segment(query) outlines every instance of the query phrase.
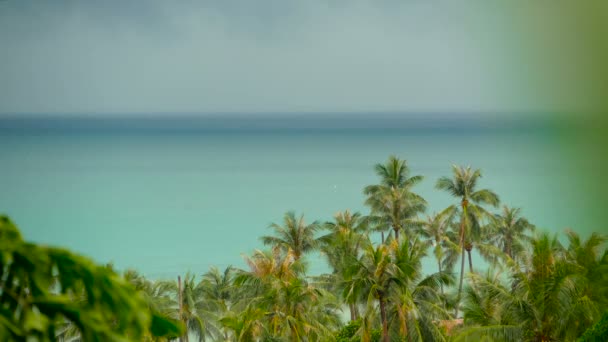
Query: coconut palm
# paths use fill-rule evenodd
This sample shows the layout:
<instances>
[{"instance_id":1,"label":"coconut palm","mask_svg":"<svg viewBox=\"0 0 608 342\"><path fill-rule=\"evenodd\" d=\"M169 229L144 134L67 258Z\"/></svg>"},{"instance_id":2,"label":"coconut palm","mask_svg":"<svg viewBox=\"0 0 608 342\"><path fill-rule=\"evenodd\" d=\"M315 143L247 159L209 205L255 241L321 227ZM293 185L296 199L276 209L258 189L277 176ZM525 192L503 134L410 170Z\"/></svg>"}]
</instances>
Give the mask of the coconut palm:
<instances>
[{"instance_id":1,"label":"coconut palm","mask_svg":"<svg viewBox=\"0 0 608 342\"><path fill-rule=\"evenodd\" d=\"M280 248L285 252L289 250L293 251L293 256L296 260L301 258L304 254L313 250L316 248L315 232L319 229L319 225L316 221L310 224L306 224L304 220L304 216L297 217L293 211L284 214L283 225L273 223L269 226L274 230L275 236L265 236L261 237L262 242L266 245L276 246Z\"/></svg>"},{"instance_id":2,"label":"coconut palm","mask_svg":"<svg viewBox=\"0 0 608 342\"><path fill-rule=\"evenodd\" d=\"M442 298L439 292L441 286L451 284L451 277L443 273L436 273L423 278L421 261L426 255L428 245L416 238L412 240L407 239L399 245L394 244L392 250L392 258L397 276L390 297L391 306L390 315L392 323L392 329L400 338L409 341L446 341L435 321L446 319L450 316L441 304Z\"/></svg>"},{"instance_id":3,"label":"coconut palm","mask_svg":"<svg viewBox=\"0 0 608 342\"><path fill-rule=\"evenodd\" d=\"M205 341L209 338L216 341L221 334L219 327L215 323L217 318L214 314L214 307L212 302L208 301L205 295L206 290L204 282L197 282L194 274L188 272L182 280L181 295L179 292L179 285L177 281L165 281L164 284L171 289L173 296L176 300L173 309L177 319L183 323L187 329L187 333L181 337L182 340L188 342L191 333L195 335L199 341ZM181 306L179 301L181 298Z\"/></svg>"},{"instance_id":4,"label":"coconut palm","mask_svg":"<svg viewBox=\"0 0 608 342\"><path fill-rule=\"evenodd\" d=\"M577 284L580 296L576 302L572 312L572 316L575 320L571 326L573 335L580 336L588 326L592 325L600 319L603 313L608 311L608 250L602 248L606 243L608 237L593 233L585 240L573 231L569 230L566 232L568 240L568 247L566 251L566 258L569 263L575 265L577 274L585 280Z\"/></svg>"},{"instance_id":5,"label":"coconut palm","mask_svg":"<svg viewBox=\"0 0 608 342\"><path fill-rule=\"evenodd\" d=\"M426 201L420 196L412 191L412 187L420 182L424 178L419 175L410 177L410 170L405 160L401 160L394 156L390 156L386 164L376 164L375 167L376 174L380 177L380 184L370 185L364 188L364 193L367 197L365 203L371 208L372 212L370 216L372 222L377 226L377 230L382 231L384 243L384 232L392 228L396 240L399 240L399 235L401 231L409 234L409 229L412 223L416 222L415 218L417 214L423 212L426 208Z\"/></svg>"},{"instance_id":6,"label":"coconut palm","mask_svg":"<svg viewBox=\"0 0 608 342\"><path fill-rule=\"evenodd\" d=\"M332 334L332 330L339 326L338 308L331 295L327 292L316 288L300 277L287 282L278 282L269 288L263 297L259 300L258 305L266 309L267 325L272 337L284 337L291 341L311 341L326 340Z\"/></svg>"},{"instance_id":7,"label":"coconut palm","mask_svg":"<svg viewBox=\"0 0 608 342\"><path fill-rule=\"evenodd\" d=\"M238 270L234 282L236 287L248 287L250 296L256 296L263 292L264 286L277 279L283 281L289 281L305 274L306 266L303 261L295 258L292 250L288 250L288 253L283 253L279 247L275 246L272 250L268 251L255 250L251 256L246 256L245 261L250 270Z\"/></svg>"},{"instance_id":8,"label":"coconut palm","mask_svg":"<svg viewBox=\"0 0 608 342\"><path fill-rule=\"evenodd\" d=\"M243 342L258 341L263 336L267 334L263 319L264 319L265 315L264 311L254 305L248 305L245 309L237 313L233 312L230 312L220 319L221 325L227 330L232 332L233 340L239 342Z\"/></svg>"},{"instance_id":9,"label":"coconut palm","mask_svg":"<svg viewBox=\"0 0 608 342\"><path fill-rule=\"evenodd\" d=\"M347 209L346 211L337 213L334 217L334 221L326 222L322 227L330 232L318 239L320 251L326 258L333 272L331 275L326 275L322 282L330 286L325 286L335 293L344 293L342 286L344 284L341 280L345 277L345 272L348 268L359 256L362 242L367 238L367 218L358 213L351 213ZM348 303L351 320L354 320L358 318L357 298L350 297Z\"/></svg>"},{"instance_id":10,"label":"coconut palm","mask_svg":"<svg viewBox=\"0 0 608 342\"><path fill-rule=\"evenodd\" d=\"M420 222L420 227L417 231L422 237L426 238L429 243L433 248L433 254L437 260L438 272L443 275L444 271L442 264L452 265L457 254L460 249L455 238L451 234L450 228L453 224L454 217L457 213L455 206L450 206L441 212L428 217L424 220ZM440 289L443 296L443 287L441 284Z\"/></svg>"},{"instance_id":11,"label":"coconut palm","mask_svg":"<svg viewBox=\"0 0 608 342\"><path fill-rule=\"evenodd\" d=\"M172 284L166 281L154 281L146 278L135 270L129 269L124 272L123 276L145 299L151 311L167 319L176 319L178 315L176 298L175 298ZM163 339L155 338L148 333L143 339L144 342L151 341L166 341Z\"/></svg>"},{"instance_id":12,"label":"coconut palm","mask_svg":"<svg viewBox=\"0 0 608 342\"><path fill-rule=\"evenodd\" d=\"M570 233L570 247L564 248L554 235L542 234L531 241L531 253L525 257L523 269L516 265L512 268L511 283L507 284L500 277L471 274L471 286L465 295L464 314L465 327L456 340L489 338L506 341L574 341L582 332L600 319L602 313L606 308L605 292L608 288L605 274L606 266L605 254L600 256L598 247L604 240L596 234L583 243L576 234ZM597 269L592 276L577 260L577 256L588 260L588 266Z\"/></svg>"},{"instance_id":13,"label":"coconut palm","mask_svg":"<svg viewBox=\"0 0 608 342\"><path fill-rule=\"evenodd\" d=\"M256 251L252 257L245 259L249 266L249 271L241 270L235 281L236 285L247 289L248 298L244 301L247 308L253 305L257 308L262 309L264 313L262 320L265 328L265 338L284 338L294 341L325 340L331 335L332 329L337 327L339 323L335 301L329 293L313 286L304 279L305 267L300 260L296 259L291 248L286 254L279 251L276 247L273 251L267 252Z\"/></svg>"},{"instance_id":14,"label":"coconut palm","mask_svg":"<svg viewBox=\"0 0 608 342\"><path fill-rule=\"evenodd\" d=\"M203 274L200 285L202 290L203 297L213 315L213 320L207 324L212 324L217 331L222 330L220 322L220 318L227 316L230 312L233 301L235 290L233 282L235 277L235 270L232 266L228 266L224 271L220 271L217 267L211 267L209 271ZM223 333L223 338L228 341L228 331L224 330Z\"/></svg>"},{"instance_id":15,"label":"coconut palm","mask_svg":"<svg viewBox=\"0 0 608 342\"><path fill-rule=\"evenodd\" d=\"M525 218L521 216L521 209L517 208L511 208L505 205L500 214L496 214L491 222L491 235L490 242L494 245L499 247L509 258L514 259L524 251L526 247L525 245L530 242L531 238L527 233L534 231L535 227Z\"/></svg>"},{"instance_id":16,"label":"coconut palm","mask_svg":"<svg viewBox=\"0 0 608 342\"><path fill-rule=\"evenodd\" d=\"M464 290L463 314L465 327L461 329L455 339L456 341L463 340L471 340L490 341L494 340L509 341L521 341L523 338L523 330L518 326L520 322L517 313L509 312L510 307L503 302L504 298L514 299L511 294L511 290L508 284L503 281L500 273L496 272L491 268L483 276L473 273L469 275L471 279L470 284Z\"/></svg>"},{"instance_id":17,"label":"coconut palm","mask_svg":"<svg viewBox=\"0 0 608 342\"><path fill-rule=\"evenodd\" d=\"M172 317L176 316L175 308L177 307L177 303L173 297L173 288L171 284L165 281L153 281L146 278L135 270L127 270L123 273L123 277L138 291L143 295L150 309L166 317Z\"/></svg>"},{"instance_id":18,"label":"coconut palm","mask_svg":"<svg viewBox=\"0 0 608 342\"><path fill-rule=\"evenodd\" d=\"M432 289L438 288L440 283L447 280L437 275L416 286L417 281L420 277L421 265L420 261L425 255L428 246L415 238L411 240L407 237L400 242L393 239L375 247L368 241L363 248L363 253L359 260L351 266L345 280L347 287L348 294L352 296L360 296L367 293L368 312L373 309L376 302L379 308L383 342L389 341L389 322L394 312L395 320L400 322L398 335L405 336L415 336L415 333L409 334L406 329L410 328L419 330L431 323L417 316L420 312L431 313L436 309L442 311L441 305L430 305L430 300L422 304L422 300L433 298L430 294ZM430 314L428 317L431 321L435 316ZM426 330L430 335L434 335L430 330Z\"/></svg>"},{"instance_id":19,"label":"coconut palm","mask_svg":"<svg viewBox=\"0 0 608 342\"><path fill-rule=\"evenodd\" d=\"M467 251L469 258L469 265L472 271L471 251L473 246L472 243L472 236L481 236L481 228L480 220L485 216L490 216L482 206L488 204L496 207L499 203L498 195L487 189L477 189L477 183L482 174L479 169L474 170L469 167L465 167L453 165L452 168L454 178L442 177L436 182L436 188L443 190L449 193L460 200L461 214L459 237L459 243L462 248L460 278L455 313L456 318L458 315L458 305L461 296L464 273L465 251Z\"/></svg>"},{"instance_id":20,"label":"coconut palm","mask_svg":"<svg viewBox=\"0 0 608 342\"><path fill-rule=\"evenodd\" d=\"M343 212L339 212L334 215L334 221L329 221L323 224L322 228L329 231L329 233L319 238L318 242L321 248L326 252L328 251L328 246L341 249L350 254L357 256L360 249L360 240L364 237L367 232L368 224L368 218L363 216L359 212L351 213L348 209ZM331 266L340 267L334 261L328 260Z\"/></svg>"},{"instance_id":21,"label":"coconut palm","mask_svg":"<svg viewBox=\"0 0 608 342\"><path fill-rule=\"evenodd\" d=\"M388 327L387 300L389 296L389 290L392 283L396 281L397 276L394 271L394 266L391 261L389 246L386 244L381 244L375 247L369 241L363 248L363 253L358 262L352 265L345 280L349 296L359 297L363 294L367 294L368 312L377 300L380 311L382 330L382 338L384 342L389 342Z\"/></svg>"}]
</instances>

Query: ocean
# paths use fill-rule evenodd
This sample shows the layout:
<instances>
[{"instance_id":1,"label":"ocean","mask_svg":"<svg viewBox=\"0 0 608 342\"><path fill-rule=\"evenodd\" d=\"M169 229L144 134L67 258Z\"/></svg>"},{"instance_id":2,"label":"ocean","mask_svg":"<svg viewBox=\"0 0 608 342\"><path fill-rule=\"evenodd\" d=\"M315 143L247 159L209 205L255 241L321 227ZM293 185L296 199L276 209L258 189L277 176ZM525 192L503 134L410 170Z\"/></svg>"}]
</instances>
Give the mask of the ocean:
<instances>
[{"instance_id":1,"label":"ocean","mask_svg":"<svg viewBox=\"0 0 608 342\"><path fill-rule=\"evenodd\" d=\"M347 209L367 213L362 192L364 186L378 182L372 165L384 162L392 154L407 160L413 173L424 175L425 179L415 190L429 201L429 214L458 201L433 188L437 178L451 174L451 164L471 165L484 171L480 186L496 191L504 204L523 208L523 214L541 229L560 233L568 226L584 233L594 230L585 223L584 213L571 204L581 196L572 185L572 177L561 164L559 145L551 131L540 122L524 120L516 123L465 116L435 115L430 119L422 115L340 113L324 115L273 115L252 114L197 116L158 115L151 119L129 116L60 117L42 116L0 118L0 213L8 214L17 224L27 240L70 248L101 263L111 262L119 269L134 268L153 278L165 278L189 271L202 275L211 265L223 268L229 265L244 267L243 256L264 247L258 237L272 232L267 226L273 222L280 223L285 212L291 210L304 215L308 222L329 220L335 212ZM311 274L327 271L325 264L316 254L308 257ZM435 263L430 258L425 264L426 272L433 272Z\"/></svg>"}]
</instances>

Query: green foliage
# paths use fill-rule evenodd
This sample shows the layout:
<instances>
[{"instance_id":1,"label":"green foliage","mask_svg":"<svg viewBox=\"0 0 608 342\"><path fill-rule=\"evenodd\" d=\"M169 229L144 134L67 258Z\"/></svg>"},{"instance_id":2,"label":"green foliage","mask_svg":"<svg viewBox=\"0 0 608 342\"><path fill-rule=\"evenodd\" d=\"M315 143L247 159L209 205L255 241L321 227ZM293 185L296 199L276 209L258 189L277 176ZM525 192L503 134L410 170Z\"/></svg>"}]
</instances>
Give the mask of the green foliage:
<instances>
[{"instance_id":1,"label":"green foliage","mask_svg":"<svg viewBox=\"0 0 608 342\"><path fill-rule=\"evenodd\" d=\"M606 277L598 277L592 268L604 269L603 258L597 246L604 240L595 234L583 242L576 234L569 232L570 244L566 249L554 235L540 234L531 241L531 253L524 258L524 267L512 263L510 273L511 283L490 272L484 277L476 274L470 275L470 284L465 293L464 318L465 326L458 338L489 338L507 341L574 341L587 328L599 320L599 313L607 310L603 294L608 286ZM582 268L581 263L589 266ZM573 256L580 256L581 261Z\"/></svg>"},{"instance_id":2,"label":"green foliage","mask_svg":"<svg viewBox=\"0 0 608 342\"><path fill-rule=\"evenodd\" d=\"M394 156L390 156L385 164L375 164L375 173L380 177L380 184L370 185L364 188L363 193L367 196L365 204L369 206L371 210L369 221L373 225L375 230L383 232L387 231L392 228L394 236L398 241L400 232L410 234L416 220L416 215L423 212L426 208L427 203L421 196L413 192L412 189L415 185L422 181L423 177L419 175L410 177L410 171L408 166L406 160L402 160Z\"/></svg>"},{"instance_id":3,"label":"green foliage","mask_svg":"<svg viewBox=\"0 0 608 342\"><path fill-rule=\"evenodd\" d=\"M301 259L295 257L291 248L283 253L279 245L270 252L256 251L252 257L246 259L249 266L249 271L241 270L235 280L235 285L240 287L242 299L236 306L240 306L242 311L250 315L251 319L246 321L240 319L245 315L230 315L231 319L224 319L238 340L248 341L258 338L282 338L286 340L301 340L305 337L309 340L326 340L331 337L333 329L339 325L338 310L335 299L330 293L314 286L304 276L304 268Z\"/></svg>"},{"instance_id":4,"label":"green foliage","mask_svg":"<svg viewBox=\"0 0 608 342\"><path fill-rule=\"evenodd\" d=\"M580 342L601 342L608 341L608 311L603 315L602 319L586 331L577 341Z\"/></svg>"},{"instance_id":5,"label":"green foliage","mask_svg":"<svg viewBox=\"0 0 608 342\"><path fill-rule=\"evenodd\" d=\"M275 231L275 236L264 236L260 238L265 245L281 248L285 252L291 251L297 260L304 254L313 250L317 247L317 243L314 237L315 232L319 229L319 225L316 221L310 224L306 224L303 215L297 217L295 212L291 211L284 214L283 226L274 223L269 226Z\"/></svg>"},{"instance_id":6,"label":"green foliage","mask_svg":"<svg viewBox=\"0 0 608 342\"><path fill-rule=\"evenodd\" d=\"M361 322L357 320L358 321L351 321L336 333L336 342L350 342L355 335L359 328L360 328Z\"/></svg>"},{"instance_id":7,"label":"green foliage","mask_svg":"<svg viewBox=\"0 0 608 342\"><path fill-rule=\"evenodd\" d=\"M82 338L87 341L123 341L140 340L146 336L161 337L174 336L181 331L180 327L171 321L151 312L142 296L122 278L108 268L98 266L88 259L59 248L46 247L24 242L16 226L5 215L0 218L0 340L26 341L33 338L42 341L53 341L62 332L58 329L67 321L76 326Z\"/></svg>"},{"instance_id":8,"label":"green foliage","mask_svg":"<svg viewBox=\"0 0 608 342\"><path fill-rule=\"evenodd\" d=\"M369 215L347 211L337 213L332 222L308 224L293 212L286 213L281 224L272 224L273 234L262 237L262 242L272 248L245 257L246 269L227 268L222 271L212 268L200 277L188 272L179 287L176 280L149 280L135 271L127 271L121 278L109 267L99 267L88 259L63 249L40 246L23 241L20 232L7 217L0 216L0 340L39 341L65 340L78 336L87 341L163 341L179 337L188 342L188 333L203 341L335 341L339 342L372 341L575 341L608 341L608 251L603 248L607 238L595 233L585 238L567 230L567 244L548 234L532 235L534 228L517 210L504 206L501 213L491 213L487 208L497 206L500 198L489 189L478 189L480 170L454 166L452 177L441 177L435 187L457 197L459 202L423 220L426 201L411 190L422 180L422 176L411 176L406 160L390 157L386 163L374 166L380 182L364 189ZM307 254L318 250L326 259L332 273L312 277L307 274ZM472 249L490 263L490 270L483 274L473 272L471 260ZM422 261L431 252L435 258L438 273L422 274ZM351 319L344 327L340 321L340 311L349 310ZM453 268L461 257L459 280L456 286ZM464 265L468 253L470 270L465 280ZM463 309L464 319L455 319L459 309ZM448 310L457 310L453 317ZM382 238L373 235L382 232Z\"/></svg>"},{"instance_id":9,"label":"green foliage","mask_svg":"<svg viewBox=\"0 0 608 342\"><path fill-rule=\"evenodd\" d=\"M354 320L356 321L351 321L336 333L335 336L336 342L356 342L361 341L361 338L356 335L361 327L361 320ZM381 329L373 329L370 338L370 342L376 342L380 341L381 337Z\"/></svg>"}]
</instances>

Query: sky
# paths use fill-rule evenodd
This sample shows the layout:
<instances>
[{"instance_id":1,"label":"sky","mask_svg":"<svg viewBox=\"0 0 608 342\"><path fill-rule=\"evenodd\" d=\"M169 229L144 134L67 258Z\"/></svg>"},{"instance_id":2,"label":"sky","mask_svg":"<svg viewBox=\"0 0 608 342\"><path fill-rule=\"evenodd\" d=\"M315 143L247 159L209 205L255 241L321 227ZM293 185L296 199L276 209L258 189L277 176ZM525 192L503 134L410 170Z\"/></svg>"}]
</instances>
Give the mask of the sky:
<instances>
[{"instance_id":1,"label":"sky","mask_svg":"<svg viewBox=\"0 0 608 342\"><path fill-rule=\"evenodd\" d=\"M581 37L563 35L559 28L568 24L544 2L533 9L549 18L533 32L521 30L526 18L506 8L475 2L468 5L452 1L348 0L243 0L55 1L0 0L0 114L37 113L118 113L374 111L439 112L530 112L577 108L585 104L586 89L576 86L580 56L559 59L559 48ZM543 51L542 58L534 55L534 51Z\"/></svg>"}]
</instances>

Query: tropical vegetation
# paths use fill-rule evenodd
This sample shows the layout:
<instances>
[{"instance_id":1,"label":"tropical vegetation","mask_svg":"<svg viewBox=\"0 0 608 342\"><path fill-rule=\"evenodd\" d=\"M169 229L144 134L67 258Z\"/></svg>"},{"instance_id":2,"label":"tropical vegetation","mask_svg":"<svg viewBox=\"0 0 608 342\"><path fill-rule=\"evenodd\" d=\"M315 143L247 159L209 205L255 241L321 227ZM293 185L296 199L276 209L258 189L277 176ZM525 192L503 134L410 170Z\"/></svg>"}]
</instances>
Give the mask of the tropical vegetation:
<instances>
[{"instance_id":1,"label":"tropical vegetation","mask_svg":"<svg viewBox=\"0 0 608 342\"><path fill-rule=\"evenodd\" d=\"M607 341L608 293L608 253L605 236L595 233L582 236L571 230L562 235L540 231L523 216L520 208L502 205L496 192L480 186L481 170L453 165L451 175L439 178L435 188L455 198L454 203L438 212L426 214L429 203L414 191L424 177L411 174L409 163L392 155L387 162L374 167L379 182L363 188L368 213L345 211L337 212L331 221L310 220L301 213L287 212L280 223L271 223L269 234L259 238L265 247L244 258L244 267L211 268L203 274L187 273L173 279L148 279L133 269L118 273L110 265L98 266L88 259L63 249L40 246L23 241L17 227L6 217L0 217L0 340L79 341L113 340L140 341L455 341ZM309 275L308 266L312 254L321 256L327 265L325 274ZM423 268L424 260L431 260L432 269Z\"/></svg>"}]
</instances>

